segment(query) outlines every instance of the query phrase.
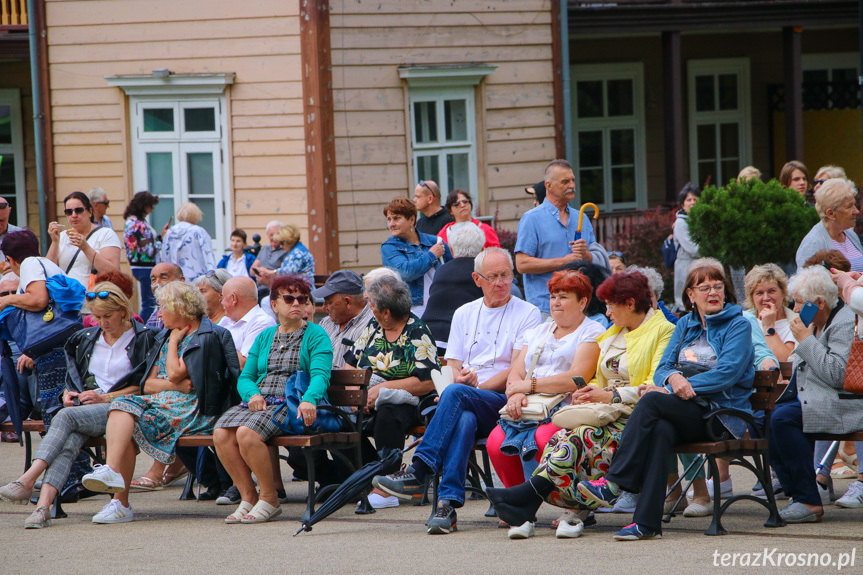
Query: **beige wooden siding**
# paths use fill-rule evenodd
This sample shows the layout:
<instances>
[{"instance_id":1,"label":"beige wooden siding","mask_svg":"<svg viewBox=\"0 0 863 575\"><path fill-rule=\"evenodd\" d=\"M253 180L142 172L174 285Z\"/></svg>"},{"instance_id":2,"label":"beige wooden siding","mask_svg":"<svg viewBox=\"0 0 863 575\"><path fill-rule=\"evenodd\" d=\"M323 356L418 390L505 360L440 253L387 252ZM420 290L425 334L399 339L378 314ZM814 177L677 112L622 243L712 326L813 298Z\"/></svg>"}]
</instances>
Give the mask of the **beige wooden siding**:
<instances>
[{"instance_id":1,"label":"beige wooden siding","mask_svg":"<svg viewBox=\"0 0 863 575\"><path fill-rule=\"evenodd\" d=\"M379 244L388 236L381 208L395 195L413 195L411 159L406 121L406 91L396 69L401 65L428 65L477 63L498 64L497 70L483 81L476 100L479 192L482 214L492 214L499 208L500 226L516 230L518 217L533 205L523 188L541 179L543 166L554 157L551 0L462 0L444 3L420 0L334 0L331 4L332 49L340 236L342 266L363 270L381 265Z\"/></svg>"},{"instance_id":2,"label":"beige wooden siding","mask_svg":"<svg viewBox=\"0 0 863 575\"><path fill-rule=\"evenodd\" d=\"M145 3L129 0L47 0L47 12L51 90L58 201L72 190L87 190L96 185L106 189L112 202L108 213L118 231L122 229L122 212L133 193L127 103L127 99L121 89L109 87L104 77L114 75L149 74L153 69L168 68L174 73L236 73L235 84L228 89L228 134L230 149L225 151L225 161L230 161L229 201L234 218L231 224L246 229L250 238L255 233L264 234L264 225L274 218L298 224L307 235L306 192L299 30L299 5L298 1L262 0L239 2L224 0L149 0Z\"/></svg>"},{"instance_id":3,"label":"beige wooden siding","mask_svg":"<svg viewBox=\"0 0 863 575\"><path fill-rule=\"evenodd\" d=\"M27 203L27 222L18 222L19 227L26 225L38 233L38 207L37 184L35 166L35 147L34 126L32 121L33 113L32 90L29 61L0 62L0 89L20 89L21 119L24 148L25 184ZM17 205L12 208L17 210Z\"/></svg>"}]
</instances>

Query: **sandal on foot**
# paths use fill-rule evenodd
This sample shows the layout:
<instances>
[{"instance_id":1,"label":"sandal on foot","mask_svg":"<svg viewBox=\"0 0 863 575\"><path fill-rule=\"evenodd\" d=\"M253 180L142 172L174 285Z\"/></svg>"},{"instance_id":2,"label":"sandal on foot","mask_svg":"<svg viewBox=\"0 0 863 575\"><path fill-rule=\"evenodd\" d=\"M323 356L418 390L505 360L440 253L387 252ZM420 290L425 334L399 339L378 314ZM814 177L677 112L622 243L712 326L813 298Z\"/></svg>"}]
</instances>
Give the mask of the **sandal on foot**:
<instances>
[{"instance_id":1,"label":"sandal on foot","mask_svg":"<svg viewBox=\"0 0 863 575\"><path fill-rule=\"evenodd\" d=\"M859 473L853 469L846 464L843 463L840 467L831 470L830 477L834 479L850 479L855 478Z\"/></svg>"},{"instance_id":2,"label":"sandal on foot","mask_svg":"<svg viewBox=\"0 0 863 575\"><path fill-rule=\"evenodd\" d=\"M162 481L152 479L146 476L142 476L131 482L130 487L132 489L144 491L158 491L164 489L164 485Z\"/></svg>"},{"instance_id":3,"label":"sandal on foot","mask_svg":"<svg viewBox=\"0 0 863 575\"><path fill-rule=\"evenodd\" d=\"M21 481L14 481L0 488L0 499L1 499L13 502L29 500L33 490L27 490Z\"/></svg>"},{"instance_id":4,"label":"sandal on foot","mask_svg":"<svg viewBox=\"0 0 863 575\"><path fill-rule=\"evenodd\" d=\"M241 523L246 524L267 522L280 515L282 511L280 507L273 506L265 501L260 499L256 505L242 518Z\"/></svg>"},{"instance_id":5,"label":"sandal on foot","mask_svg":"<svg viewBox=\"0 0 863 575\"><path fill-rule=\"evenodd\" d=\"M858 458L856 454L848 454L840 447L837 454L842 461L851 469L855 471L859 470Z\"/></svg>"},{"instance_id":6,"label":"sandal on foot","mask_svg":"<svg viewBox=\"0 0 863 575\"><path fill-rule=\"evenodd\" d=\"M237 524L241 523L244 516L250 512L253 508L254 504L242 500L240 504L232 514L227 516L225 519L225 524Z\"/></svg>"},{"instance_id":7,"label":"sandal on foot","mask_svg":"<svg viewBox=\"0 0 863 575\"><path fill-rule=\"evenodd\" d=\"M49 507L45 506L39 506L25 521L25 529L40 529L51 525L51 513Z\"/></svg>"},{"instance_id":8,"label":"sandal on foot","mask_svg":"<svg viewBox=\"0 0 863 575\"><path fill-rule=\"evenodd\" d=\"M162 477L162 485L166 487L179 480L186 477L188 474L188 470L184 468L177 474L165 472Z\"/></svg>"}]
</instances>

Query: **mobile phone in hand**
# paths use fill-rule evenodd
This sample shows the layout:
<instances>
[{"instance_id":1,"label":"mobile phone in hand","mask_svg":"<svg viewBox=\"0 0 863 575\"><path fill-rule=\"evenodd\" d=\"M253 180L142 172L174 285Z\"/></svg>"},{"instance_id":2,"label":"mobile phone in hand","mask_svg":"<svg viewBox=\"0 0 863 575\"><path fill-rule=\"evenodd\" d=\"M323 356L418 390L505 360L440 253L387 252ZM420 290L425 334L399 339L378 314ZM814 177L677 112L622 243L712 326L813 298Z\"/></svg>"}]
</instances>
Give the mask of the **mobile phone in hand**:
<instances>
[{"instance_id":1,"label":"mobile phone in hand","mask_svg":"<svg viewBox=\"0 0 863 575\"><path fill-rule=\"evenodd\" d=\"M810 325L819 309L817 305L811 302L807 301L804 305L799 314L800 319L807 328Z\"/></svg>"},{"instance_id":2,"label":"mobile phone in hand","mask_svg":"<svg viewBox=\"0 0 863 575\"><path fill-rule=\"evenodd\" d=\"M585 387L586 387L587 383L586 382L582 376L573 376L572 379L575 385L576 385L576 389L581 389Z\"/></svg>"}]
</instances>

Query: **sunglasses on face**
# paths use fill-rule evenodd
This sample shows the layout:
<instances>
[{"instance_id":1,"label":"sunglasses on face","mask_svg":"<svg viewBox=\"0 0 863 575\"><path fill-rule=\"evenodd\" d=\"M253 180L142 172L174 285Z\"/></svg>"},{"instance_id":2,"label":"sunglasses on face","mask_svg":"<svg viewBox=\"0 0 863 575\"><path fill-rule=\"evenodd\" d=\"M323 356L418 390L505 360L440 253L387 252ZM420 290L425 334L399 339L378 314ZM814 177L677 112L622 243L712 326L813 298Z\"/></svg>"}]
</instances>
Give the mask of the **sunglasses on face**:
<instances>
[{"instance_id":1,"label":"sunglasses on face","mask_svg":"<svg viewBox=\"0 0 863 575\"><path fill-rule=\"evenodd\" d=\"M304 305L308 301L309 297L305 295L294 296L289 294L284 294L280 296L285 303L292 306L295 301L300 305Z\"/></svg>"},{"instance_id":2,"label":"sunglasses on face","mask_svg":"<svg viewBox=\"0 0 863 575\"><path fill-rule=\"evenodd\" d=\"M824 179L816 179L814 180L813 181L813 185L821 185L823 184L828 180Z\"/></svg>"},{"instance_id":3,"label":"sunglasses on face","mask_svg":"<svg viewBox=\"0 0 863 575\"><path fill-rule=\"evenodd\" d=\"M95 300L97 297L101 300L106 300L110 295L110 291L101 291L99 292L89 292L85 294L86 300L91 301Z\"/></svg>"},{"instance_id":4,"label":"sunglasses on face","mask_svg":"<svg viewBox=\"0 0 863 575\"><path fill-rule=\"evenodd\" d=\"M106 201L95 202L95 203L104 205L107 207L111 206L110 205L110 200L104 200Z\"/></svg>"},{"instance_id":5,"label":"sunglasses on face","mask_svg":"<svg viewBox=\"0 0 863 575\"><path fill-rule=\"evenodd\" d=\"M66 216L70 216L74 213L79 215L86 211L86 208L82 207L71 208L65 208L64 212Z\"/></svg>"},{"instance_id":6,"label":"sunglasses on face","mask_svg":"<svg viewBox=\"0 0 863 575\"><path fill-rule=\"evenodd\" d=\"M453 204L453 206L458 207L460 207L466 205L471 205L471 201L469 200L459 200Z\"/></svg>"}]
</instances>

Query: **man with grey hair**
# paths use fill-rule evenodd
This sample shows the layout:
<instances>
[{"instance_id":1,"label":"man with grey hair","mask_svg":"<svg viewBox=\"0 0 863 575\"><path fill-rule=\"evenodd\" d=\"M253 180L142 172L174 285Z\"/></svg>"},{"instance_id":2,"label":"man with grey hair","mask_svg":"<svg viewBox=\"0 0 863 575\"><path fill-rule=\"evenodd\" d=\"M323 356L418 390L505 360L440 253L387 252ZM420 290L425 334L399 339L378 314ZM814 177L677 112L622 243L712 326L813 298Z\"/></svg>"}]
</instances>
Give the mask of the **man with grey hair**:
<instances>
[{"instance_id":1,"label":"man with grey hair","mask_svg":"<svg viewBox=\"0 0 863 575\"><path fill-rule=\"evenodd\" d=\"M268 288L272 280L287 254L280 243L274 239L274 236L285 224L277 220L273 220L266 225L266 234L269 238L270 244L262 247L257 257L251 266L250 271L260 286L264 286Z\"/></svg>"},{"instance_id":2,"label":"man with grey hair","mask_svg":"<svg viewBox=\"0 0 863 575\"><path fill-rule=\"evenodd\" d=\"M338 369L345 365L344 355L353 344L373 318L372 310L363 297L363 279L355 272L348 270L342 270L332 273L323 286L312 291L312 297L324 299L323 309L328 315L319 322L330 338L333 349L333 368Z\"/></svg>"},{"instance_id":3,"label":"man with grey hair","mask_svg":"<svg viewBox=\"0 0 863 575\"><path fill-rule=\"evenodd\" d=\"M414 190L414 196L413 200L420 214L415 226L418 232L436 236L446 224L454 221L453 216L445 209L441 207L441 192L436 182L429 180L418 182Z\"/></svg>"},{"instance_id":4,"label":"man with grey hair","mask_svg":"<svg viewBox=\"0 0 863 575\"><path fill-rule=\"evenodd\" d=\"M103 227L109 229L113 229L111 221L106 214L108 208L110 204L106 191L100 187L94 187L89 191L88 196L93 209L93 219L95 224L99 227Z\"/></svg>"},{"instance_id":5,"label":"man with grey hair","mask_svg":"<svg viewBox=\"0 0 863 575\"><path fill-rule=\"evenodd\" d=\"M158 289L172 281L186 281L182 271L178 265L167 262L162 262L153 267L150 272L151 288L154 295L156 294ZM159 306L157 304L146 324L149 327L159 330L163 329L164 325L159 314Z\"/></svg>"},{"instance_id":6,"label":"man with grey hair","mask_svg":"<svg viewBox=\"0 0 863 575\"><path fill-rule=\"evenodd\" d=\"M518 226L518 236L515 251L517 269L523 274L526 299L540 309L545 318L550 314L550 303L547 285L553 272L572 262L582 260L609 268L608 255L604 247L597 242L587 214L582 219L581 238L576 240L576 233L579 226L578 211L569 205L575 195L575 177L570 163L565 160L554 160L547 165L545 172L546 200L541 204L523 215Z\"/></svg>"},{"instance_id":7,"label":"man with grey hair","mask_svg":"<svg viewBox=\"0 0 863 575\"><path fill-rule=\"evenodd\" d=\"M442 473L439 492L440 505L427 525L429 534L444 534L455 530L457 519L455 508L463 506L465 498L465 483L468 459L476 439L488 436L500 418L499 411L506 403L505 391L512 360L524 344L522 334L541 323L540 312L535 306L510 294L510 288L513 278L513 263L508 251L492 247L484 250L475 258L473 279L483 293L483 297L460 307L454 314L446 352L447 366L455 371L455 383L446 387L441 395L437 410L413 458L412 465L395 474L375 477L372 484L391 495L409 500L425 493L434 474Z\"/></svg>"}]
</instances>

